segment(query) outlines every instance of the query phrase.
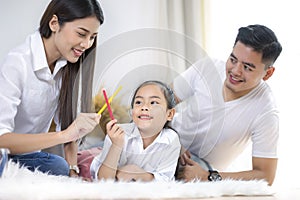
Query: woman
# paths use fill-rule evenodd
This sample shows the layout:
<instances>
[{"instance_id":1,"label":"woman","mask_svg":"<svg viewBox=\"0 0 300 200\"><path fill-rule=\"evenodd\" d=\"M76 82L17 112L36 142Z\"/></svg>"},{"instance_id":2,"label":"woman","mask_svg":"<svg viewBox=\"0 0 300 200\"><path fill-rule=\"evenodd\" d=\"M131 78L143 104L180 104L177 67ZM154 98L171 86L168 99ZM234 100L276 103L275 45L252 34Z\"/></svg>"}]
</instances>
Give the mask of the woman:
<instances>
[{"instance_id":1,"label":"woman","mask_svg":"<svg viewBox=\"0 0 300 200\"><path fill-rule=\"evenodd\" d=\"M0 66L0 108L1 112L0 121L0 147L10 149L10 159L33 170L38 169L43 172L48 172L55 175L68 175L72 176L78 174L77 161L77 145L76 140L86 135L99 123L100 116L95 113L91 113L91 97L96 41L98 30L104 19L101 8L97 0L52 0L45 11L40 22L39 30L28 37L25 43L10 52ZM58 144L64 144L65 159L57 155L39 151ZM47 133L53 120L56 125L57 132ZM84 112L77 115L77 111ZM83 63L89 63L85 67Z\"/></svg>"}]
</instances>

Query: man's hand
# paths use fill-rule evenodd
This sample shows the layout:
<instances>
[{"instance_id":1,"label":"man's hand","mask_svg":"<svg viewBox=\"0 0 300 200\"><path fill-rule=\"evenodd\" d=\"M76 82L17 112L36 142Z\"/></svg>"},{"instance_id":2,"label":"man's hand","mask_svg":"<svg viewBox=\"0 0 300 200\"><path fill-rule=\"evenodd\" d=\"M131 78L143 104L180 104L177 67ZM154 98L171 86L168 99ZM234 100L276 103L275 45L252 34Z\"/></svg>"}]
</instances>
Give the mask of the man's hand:
<instances>
[{"instance_id":1,"label":"man's hand","mask_svg":"<svg viewBox=\"0 0 300 200\"><path fill-rule=\"evenodd\" d=\"M186 158L191 158L191 153L187 150L182 147L181 150L179 161L182 166L185 166L186 164Z\"/></svg>"},{"instance_id":2,"label":"man's hand","mask_svg":"<svg viewBox=\"0 0 300 200\"><path fill-rule=\"evenodd\" d=\"M198 179L203 181L207 181L208 179L209 172L203 169L198 163L194 161L190 158L183 154L185 164L180 171L178 177L180 179L182 179L187 182L190 181L192 181Z\"/></svg>"}]
</instances>

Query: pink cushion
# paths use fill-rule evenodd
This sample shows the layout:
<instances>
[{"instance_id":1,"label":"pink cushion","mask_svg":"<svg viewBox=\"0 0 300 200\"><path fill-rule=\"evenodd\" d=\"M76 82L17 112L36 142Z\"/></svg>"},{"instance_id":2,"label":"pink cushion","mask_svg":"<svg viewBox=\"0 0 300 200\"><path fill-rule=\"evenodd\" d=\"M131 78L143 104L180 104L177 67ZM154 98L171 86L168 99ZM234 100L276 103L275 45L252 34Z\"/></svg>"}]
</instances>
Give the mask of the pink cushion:
<instances>
[{"instance_id":1,"label":"pink cushion","mask_svg":"<svg viewBox=\"0 0 300 200\"><path fill-rule=\"evenodd\" d=\"M90 170L90 166L95 156L97 156L100 152L101 154L102 148L100 147L94 147L96 148L86 149L88 150L79 151L77 154L77 158L78 166L80 170L79 176L83 177L84 178L91 178Z\"/></svg>"}]
</instances>

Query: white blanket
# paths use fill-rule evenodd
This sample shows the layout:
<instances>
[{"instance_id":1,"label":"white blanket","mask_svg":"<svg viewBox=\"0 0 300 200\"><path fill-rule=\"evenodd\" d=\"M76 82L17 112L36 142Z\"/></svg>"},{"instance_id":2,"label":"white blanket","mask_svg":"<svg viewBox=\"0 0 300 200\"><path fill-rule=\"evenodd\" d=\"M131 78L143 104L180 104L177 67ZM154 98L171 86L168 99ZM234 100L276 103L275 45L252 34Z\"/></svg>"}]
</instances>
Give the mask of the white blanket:
<instances>
[{"instance_id":1,"label":"white blanket","mask_svg":"<svg viewBox=\"0 0 300 200\"><path fill-rule=\"evenodd\" d=\"M26 199L30 200L37 199L95 199L151 199L198 198L202 198L226 196L238 196L236 195L250 196L273 195L272 188L268 186L266 182L262 181L243 181L225 180L218 182L195 182L191 183L173 182L151 182L147 183L137 182L132 182L128 183L122 182L103 181L99 182L86 182L80 179L58 176L49 175L38 172L32 172L13 163L9 162L8 165L0 179L0 199L10 200L11 199Z\"/></svg>"}]
</instances>

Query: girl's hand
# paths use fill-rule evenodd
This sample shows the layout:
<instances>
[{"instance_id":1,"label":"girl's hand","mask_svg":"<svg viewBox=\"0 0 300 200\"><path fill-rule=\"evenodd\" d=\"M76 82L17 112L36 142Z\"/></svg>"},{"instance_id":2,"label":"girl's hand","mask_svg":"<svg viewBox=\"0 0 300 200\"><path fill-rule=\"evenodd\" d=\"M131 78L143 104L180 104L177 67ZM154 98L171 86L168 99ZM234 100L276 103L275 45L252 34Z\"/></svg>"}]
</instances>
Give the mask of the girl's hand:
<instances>
[{"instance_id":1,"label":"girl's hand","mask_svg":"<svg viewBox=\"0 0 300 200\"><path fill-rule=\"evenodd\" d=\"M134 181L150 181L154 179L154 175L148 172L136 165L126 165L122 167L121 167L117 170L116 177L118 181L123 181L127 182Z\"/></svg>"},{"instance_id":2,"label":"girl's hand","mask_svg":"<svg viewBox=\"0 0 300 200\"><path fill-rule=\"evenodd\" d=\"M115 119L107 123L106 127L108 136L109 136L112 142L112 144L120 148L123 148L124 144L124 134L125 134L122 128L117 124L116 125L117 120Z\"/></svg>"},{"instance_id":3,"label":"girl's hand","mask_svg":"<svg viewBox=\"0 0 300 200\"><path fill-rule=\"evenodd\" d=\"M126 165L122 167L121 167L117 170L116 177L118 181L126 181L124 182L136 181L135 173L139 173L136 171L140 171L140 168L135 165Z\"/></svg>"},{"instance_id":4,"label":"girl's hand","mask_svg":"<svg viewBox=\"0 0 300 200\"><path fill-rule=\"evenodd\" d=\"M75 141L86 135L92 131L99 123L101 116L96 113L80 113L70 126L64 131L63 132L67 138L66 139L67 141L65 142Z\"/></svg>"}]
</instances>

